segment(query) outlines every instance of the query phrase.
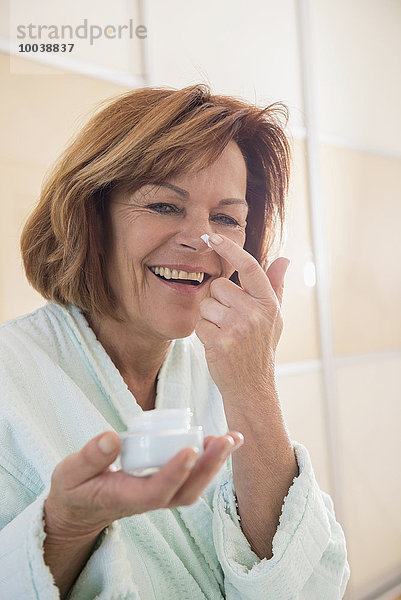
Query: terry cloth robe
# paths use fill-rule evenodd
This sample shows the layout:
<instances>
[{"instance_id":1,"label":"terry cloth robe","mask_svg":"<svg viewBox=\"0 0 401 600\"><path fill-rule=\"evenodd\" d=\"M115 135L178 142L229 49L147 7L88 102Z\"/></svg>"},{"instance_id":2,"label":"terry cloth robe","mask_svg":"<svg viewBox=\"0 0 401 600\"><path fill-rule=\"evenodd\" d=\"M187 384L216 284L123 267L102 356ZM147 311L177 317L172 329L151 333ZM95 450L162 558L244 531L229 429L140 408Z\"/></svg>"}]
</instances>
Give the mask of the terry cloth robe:
<instances>
[{"instance_id":1,"label":"terry cloth robe","mask_svg":"<svg viewBox=\"0 0 401 600\"><path fill-rule=\"evenodd\" d=\"M273 557L262 560L253 552L241 529L236 509L230 457L196 503L178 508L156 510L115 521L102 532L92 553L68 595L70 600L244 600L337 600L342 598L350 575L344 534L336 518L331 497L318 488L307 447L293 440L293 447L299 468L283 504L279 525L273 540ZM57 600L59 592L43 556L44 527L43 506L50 489L51 475L56 465L68 455L79 450L92 438L105 430L126 431L127 418L142 412L120 374L79 309L71 304L65 307L50 302L36 311L3 323L0 327L0 596L3 600ZM158 374L156 408L191 408L193 425L203 425L205 435L222 435L228 431L222 398L208 371L203 345L195 333L185 338L174 340Z\"/></svg>"}]
</instances>

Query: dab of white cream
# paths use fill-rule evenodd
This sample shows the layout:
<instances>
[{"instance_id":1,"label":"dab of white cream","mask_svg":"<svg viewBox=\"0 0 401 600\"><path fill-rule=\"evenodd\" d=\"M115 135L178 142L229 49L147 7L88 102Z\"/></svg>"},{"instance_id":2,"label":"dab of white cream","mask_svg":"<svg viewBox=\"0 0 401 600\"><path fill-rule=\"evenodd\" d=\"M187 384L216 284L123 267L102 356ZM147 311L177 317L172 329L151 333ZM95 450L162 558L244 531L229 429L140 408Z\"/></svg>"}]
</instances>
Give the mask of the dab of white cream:
<instances>
[{"instance_id":1,"label":"dab of white cream","mask_svg":"<svg viewBox=\"0 0 401 600\"><path fill-rule=\"evenodd\" d=\"M203 241L211 248L213 248L214 247L210 244L209 239L209 235L207 234L202 234L204 235L200 236Z\"/></svg>"}]
</instances>

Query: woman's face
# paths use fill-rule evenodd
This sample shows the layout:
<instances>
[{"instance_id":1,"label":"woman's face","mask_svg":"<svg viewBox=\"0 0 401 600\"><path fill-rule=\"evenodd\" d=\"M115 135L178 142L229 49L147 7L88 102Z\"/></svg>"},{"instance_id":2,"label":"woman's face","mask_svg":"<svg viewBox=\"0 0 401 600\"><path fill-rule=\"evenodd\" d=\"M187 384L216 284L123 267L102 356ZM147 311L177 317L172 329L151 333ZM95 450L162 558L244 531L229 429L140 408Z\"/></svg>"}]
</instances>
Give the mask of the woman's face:
<instances>
[{"instance_id":1,"label":"woman's face","mask_svg":"<svg viewBox=\"0 0 401 600\"><path fill-rule=\"evenodd\" d=\"M204 243L199 237L203 234L222 233L244 247L247 210L246 199L246 165L237 143L231 141L214 164L195 174L186 174L170 180L167 185L145 185L132 195L115 192L110 202L108 248L106 257L108 279L119 302L119 313L126 321L128 327L133 327L138 333L167 340L185 337L192 333L199 318L199 304L203 298L210 296L210 282L219 277L229 278L234 272L232 266ZM199 287L188 284L169 285L172 280L162 278L151 271L149 266L177 266L177 271L202 272L210 274ZM235 203L218 203L229 199L235 199Z\"/></svg>"}]
</instances>

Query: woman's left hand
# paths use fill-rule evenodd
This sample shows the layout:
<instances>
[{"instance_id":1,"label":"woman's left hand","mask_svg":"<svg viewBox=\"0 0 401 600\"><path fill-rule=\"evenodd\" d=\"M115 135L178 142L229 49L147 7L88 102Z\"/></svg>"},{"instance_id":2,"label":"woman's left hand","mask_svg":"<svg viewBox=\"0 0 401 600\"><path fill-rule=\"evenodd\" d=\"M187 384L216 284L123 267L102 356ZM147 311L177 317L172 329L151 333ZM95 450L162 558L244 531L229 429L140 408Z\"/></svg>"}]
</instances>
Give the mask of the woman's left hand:
<instances>
[{"instance_id":1,"label":"woman's left hand","mask_svg":"<svg viewBox=\"0 0 401 600\"><path fill-rule=\"evenodd\" d=\"M221 235L223 241L217 245L210 240L215 251L238 271L241 287L224 277L213 280L210 287L211 296L200 302L200 319L195 326L195 332L203 344L210 374L224 398L241 399L263 396L274 388L275 366L275 353L283 327L281 307L284 285L284 277L290 261L283 257L277 258L265 272L256 259L232 240Z\"/></svg>"}]
</instances>

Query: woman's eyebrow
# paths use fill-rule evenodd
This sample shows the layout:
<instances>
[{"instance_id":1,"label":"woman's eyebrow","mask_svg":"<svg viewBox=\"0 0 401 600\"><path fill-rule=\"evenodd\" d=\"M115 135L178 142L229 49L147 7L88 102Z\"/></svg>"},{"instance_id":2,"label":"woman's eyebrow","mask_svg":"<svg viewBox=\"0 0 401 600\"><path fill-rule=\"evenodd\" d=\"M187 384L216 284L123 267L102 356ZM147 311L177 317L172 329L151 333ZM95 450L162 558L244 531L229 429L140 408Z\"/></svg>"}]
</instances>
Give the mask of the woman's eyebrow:
<instances>
[{"instance_id":1,"label":"woman's eyebrow","mask_svg":"<svg viewBox=\"0 0 401 600\"><path fill-rule=\"evenodd\" d=\"M183 197L183 198L187 199L191 196L188 191L175 185L168 183L159 183L158 186L166 187L177 193ZM221 206L221 205L242 204L248 208L248 204L245 199L239 198L227 198L219 201L218 205Z\"/></svg>"}]
</instances>

